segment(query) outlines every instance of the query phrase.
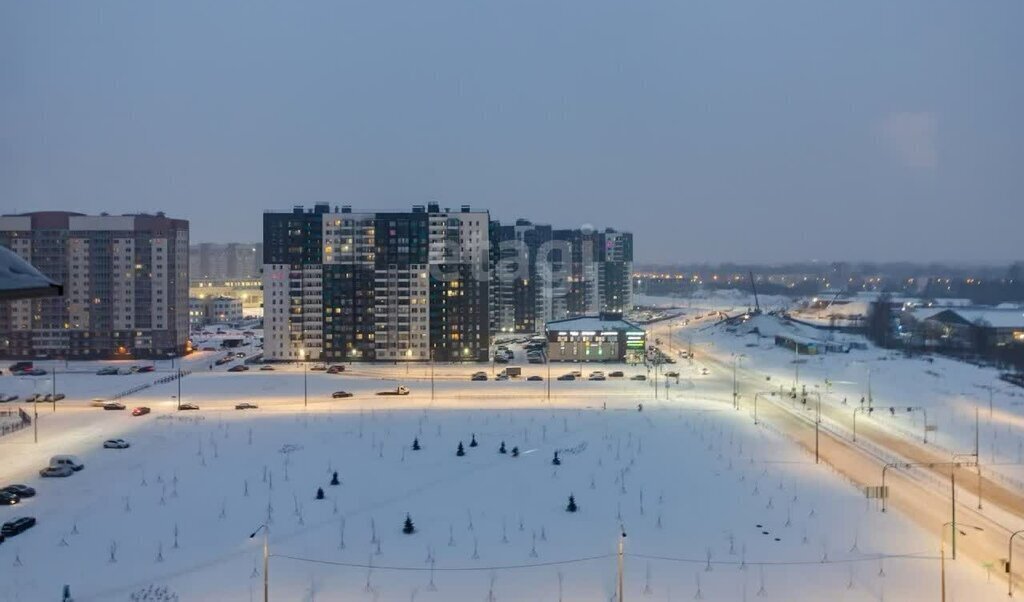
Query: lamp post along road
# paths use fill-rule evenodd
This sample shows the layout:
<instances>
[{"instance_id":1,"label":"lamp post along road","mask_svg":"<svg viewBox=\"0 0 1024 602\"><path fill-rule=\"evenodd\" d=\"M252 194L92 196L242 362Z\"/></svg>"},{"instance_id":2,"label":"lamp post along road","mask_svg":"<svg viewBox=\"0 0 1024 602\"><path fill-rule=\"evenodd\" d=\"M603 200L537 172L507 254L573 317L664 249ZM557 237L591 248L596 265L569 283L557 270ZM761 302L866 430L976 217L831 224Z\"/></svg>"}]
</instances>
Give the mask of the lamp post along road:
<instances>
[{"instance_id":1,"label":"lamp post along road","mask_svg":"<svg viewBox=\"0 0 1024 602\"><path fill-rule=\"evenodd\" d=\"M1013 541L1016 536L1024 533L1024 530L1018 530L1010 535L1008 545L1008 557L1006 569L1008 580L1008 597L1013 597L1013 565L1012 561L1013 551Z\"/></svg>"}]
</instances>

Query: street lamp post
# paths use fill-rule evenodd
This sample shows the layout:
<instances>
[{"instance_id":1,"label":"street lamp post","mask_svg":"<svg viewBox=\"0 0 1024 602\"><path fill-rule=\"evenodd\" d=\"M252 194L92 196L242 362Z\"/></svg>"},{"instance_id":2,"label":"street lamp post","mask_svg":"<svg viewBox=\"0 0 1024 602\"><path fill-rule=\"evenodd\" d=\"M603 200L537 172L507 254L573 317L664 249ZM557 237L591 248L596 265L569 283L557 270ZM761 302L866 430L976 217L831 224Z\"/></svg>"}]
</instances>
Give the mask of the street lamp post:
<instances>
[{"instance_id":1,"label":"street lamp post","mask_svg":"<svg viewBox=\"0 0 1024 602\"><path fill-rule=\"evenodd\" d=\"M1013 575L1012 571L1013 541L1016 536L1024 533L1024 530L1018 530L1010 535L1008 546L1009 550L1008 551L1007 571L1008 579L1008 596L1013 598Z\"/></svg>"},{"instance_id":2,"label":"street lamp post","mask_svg":"<svg viewBox=\"0 0 1024 602\"><path fill-rule=\"evenodd\" d=\"M430 354L430 369L431 397L431 401L433 401L435 397L434 367L434 358L435 354L433 349L431 349Z\"/></svg>"},{"instance_id":3,"label":"street lamp post","mask_svg":"<svg viewBox=\"0 0 1024 602\"><path fill-rule=\"evenodd\" d=\"M308 380L307 371L306 352L304 349L300 351L300 356L302 360L303 368L304 399L304 409L308 409Z\"/></svg>"},{"instance_id":4,"label":"street lamp post","mask_svg":"<svg viewBox=\"0 0 1024 602\"><path fill-rule=\"evenodd\" d=\"M182 372L179 366L177 373L177 408L180 412L181 408L181 388Z\"/></svg>"},{"instance_id":5,"label":"street lamp post","mask_svg":"<svg viewBox=\"0 0 1024 602\"><path fill-rule=\"evenodd\" d=\"M952 560L956 560L955 541L958 529L955 520L947 522L942 525L942 532L940 536L940 564L941 586L941 601L945 602L946 598L945 558L945 537L946 527L951 526L953 546ZM972 525L964 525L978 531L985 531L980 527ZM962 536L966 536L968 532L962 531L958 531Z\"/></svg>"},{"instance_id":6,"label":"street lamp post","mask_svg":"<svg viewBox=\"0 0 1024 602\"><path fill-rule=\"evenodd\" d=\"M626 534L623 527L620 527L620 535L618 545L618 563L617 586L617 602L624 602L624 555Z\"/></svg>"},{"instance_id":7,"label":"street lamp post","mask_svg":"<svg viewBox=\"0 0 1024 602\"><path fill-rule=\"evenodd\" d=\"M550 402L551 394L551 379L550 358L545 355L545 362L547 370L547 377L546 381L547 389L547 398Z\"/></svg>"},{"instance_id":8,"label":"street lamp post","mask_svg":"<svg viewBox=\"0 0 1024 602\"><path fill-rule=\"evenodd\" d=\"M263 547L263 567L264 593L263 598L264 602L269 602L269 527L265 523L260 525L257 529L250 534L249 538L252 539L262 530L264 534Z\"/></svg>"},{"instance_id":9,"label":"street lamp post","mask_svg":"<svg viewBox=\"0 0 1024 602\"><path fill-rule=\"evenodd\" d=\"M857 441L856 418L858 412L867 412L870 414L873 410L869 408L859 407L854 409L853 416L853 442L856 443Z\"/></svg>"},{"instance_id":10,"label":"street lamp post","mask_svg":"<svg viewBox=\"0 0 1024 602\"><path fill-rule=\"evenodd\" d=\"M733 357L733 403L735 411L739 409L738 398L738 391L737 370L739 361L746 357L744 353Z\"/></svg>"},{"instance_id":11,"label":"street lamp post","mask_svg":"<svg viewBox=\"0 0 1024 602\"><path fill-rule=\"evenodd\" d=\"M56 385L57 363L55 359L52 368L52 376L51 380L52 386L51 394L52 408L52 412L56 412Z\"/></svg>"}]
</instances>

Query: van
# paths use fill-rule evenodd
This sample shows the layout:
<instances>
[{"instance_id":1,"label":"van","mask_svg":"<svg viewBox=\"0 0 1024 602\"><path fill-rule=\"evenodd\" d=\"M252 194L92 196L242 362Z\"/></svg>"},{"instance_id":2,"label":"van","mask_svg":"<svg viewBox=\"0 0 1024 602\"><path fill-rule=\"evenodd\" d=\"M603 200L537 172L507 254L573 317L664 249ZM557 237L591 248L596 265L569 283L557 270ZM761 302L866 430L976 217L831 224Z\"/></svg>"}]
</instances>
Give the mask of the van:
<instances>
[{"instance_id":1,"label":"van","mask_svg":"<svg viewBox=\"0 0 1024 602\"><path fill-rule=\"evenodd\" d=\"M64 454L65 455L57 455L50 458L50 467L56 467L65 466L70 468L75 471L79 471L83 469L84 465L77 456Z\"/></svg>"}]
</instances>

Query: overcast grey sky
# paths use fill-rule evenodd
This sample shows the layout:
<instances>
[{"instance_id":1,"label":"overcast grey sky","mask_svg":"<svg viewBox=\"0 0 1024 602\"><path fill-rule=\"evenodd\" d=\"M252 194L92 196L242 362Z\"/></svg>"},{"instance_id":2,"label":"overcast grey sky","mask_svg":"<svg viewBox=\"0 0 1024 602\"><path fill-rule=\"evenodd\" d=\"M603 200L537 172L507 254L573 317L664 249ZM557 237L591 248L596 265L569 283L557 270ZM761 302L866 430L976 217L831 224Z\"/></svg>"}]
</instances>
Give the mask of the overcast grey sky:
<instances>
[{"instance_id":1,"label":"overcast grey sky","mask_svg":"<svg viewBox=\"0 0 1024 602\"><path fill-rule=\"evenodd\" d=\"M259 240L262 210L320 201L369 208L403 208L430 200L485 207L502 220L521 216L561 226L608 225L635 232L638 261L685 261L830 259L1003 261L1024 256L1021 229L1024 216L1024 3L1018 0L790 2L548 0L363 2L64 2L0 0L0 211L53 209L120 212L161 210L190 220L193 241Z\"/></svg>"}]
</instances>

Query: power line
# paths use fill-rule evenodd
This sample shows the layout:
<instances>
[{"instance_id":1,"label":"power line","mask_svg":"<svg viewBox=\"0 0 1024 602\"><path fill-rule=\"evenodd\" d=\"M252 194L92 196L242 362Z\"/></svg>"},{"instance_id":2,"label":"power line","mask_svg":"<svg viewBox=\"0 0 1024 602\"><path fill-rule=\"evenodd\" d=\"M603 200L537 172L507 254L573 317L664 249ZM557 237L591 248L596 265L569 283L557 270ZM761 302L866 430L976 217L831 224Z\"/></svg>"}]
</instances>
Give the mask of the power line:
<instances>
[{"instance_id":1,"label":"power line","mask_svg":"<svg viewBox=\"0 0 1024 602\"><path fill-rule=\"evenodd\" d=\"M413 567L354 563L299 557L272 553L271 557L282 558L297 561L351 568L396 571L404 571L427 572L431 571L444 572L465 572L524 569L563 565L580 563L609 558L615 554L607 554L595 556L555 561L525 564L478 567Z\"/></svg>"},{"instance_id":2,"label":"power line","mask_svg":"<svg viewBox=\"0 0 1024 602\"><path fill-rule=\"evenodd\" d=\"M878 554L856 558L842 559L801 560L785 561L761 561L753 560L731 561L720 560L716 561L703 558L682 558L637 554L627 554L627 556L641 559L656 560L695 564L728 565L783 566L837 564L845 564L883 560L896 559L923 560L936 560L937 556L918 554Z\"/></svg>"}]
</instances>

